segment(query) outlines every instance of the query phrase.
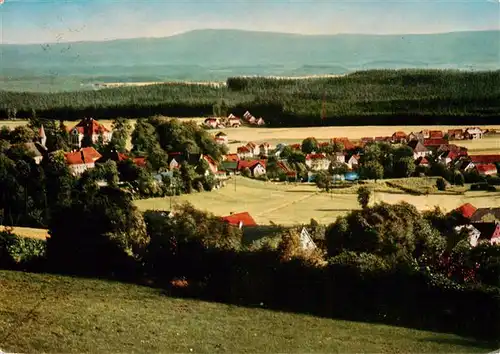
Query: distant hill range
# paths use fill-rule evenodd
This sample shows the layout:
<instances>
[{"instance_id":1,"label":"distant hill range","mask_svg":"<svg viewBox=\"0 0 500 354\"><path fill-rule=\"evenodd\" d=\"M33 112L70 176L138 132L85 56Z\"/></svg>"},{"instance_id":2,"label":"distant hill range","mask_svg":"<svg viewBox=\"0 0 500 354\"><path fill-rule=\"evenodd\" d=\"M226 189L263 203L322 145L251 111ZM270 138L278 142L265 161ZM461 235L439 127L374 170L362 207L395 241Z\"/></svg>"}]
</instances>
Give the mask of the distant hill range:
<instances>
[{"instance_id":1,"label":"distant hill range","mask_svg":"<svg viewBox=\"0 0 500 354\"><path fill-rule=\"evenodd\" d=\"M46 91L44 90L81 88L88 84L99 82L139 82L181 80L196 81L225 81L229 76L250 75L302 76L307 75L340 74L366 69L430 68L442 69L491 70L500 68L500 31L458 32L443 34L405 35L360 35L356 34L328 35L303 35L233 30L198 30L163 38L145 38L96 42L75 42L69 43L17 45L1 44L0 89Z\"/></svg>"}]
</instances>

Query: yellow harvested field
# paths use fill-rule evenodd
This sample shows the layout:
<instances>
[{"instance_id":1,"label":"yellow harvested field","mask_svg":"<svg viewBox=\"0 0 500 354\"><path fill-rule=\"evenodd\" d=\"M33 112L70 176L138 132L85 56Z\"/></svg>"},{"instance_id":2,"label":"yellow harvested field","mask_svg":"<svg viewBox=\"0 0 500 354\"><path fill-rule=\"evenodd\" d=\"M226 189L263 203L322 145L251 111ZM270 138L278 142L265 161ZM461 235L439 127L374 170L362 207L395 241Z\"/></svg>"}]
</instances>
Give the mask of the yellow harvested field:
<instances>
[{"instance_id":1,"label":"yellow harvested field","mask_svg":"<svg viewBox=\"0 0 500 354\"><path fill-rule=\"evenodd\" d=\"M236 181L236 191L234 180L228 181L227 185L219 190L172 197L173 205L180 202L187 201L200 209L208 211L220 216L228 215L232 212L249 212L259 224L268 224L272 222L284 225L291 225L299 223L308 223L312 217L321 223L331 223L339 216L358 208L357 195L354 188L350 189L350 193L335 193L329 194L318 191L314 185L304 184L285 184L253 180L237 176ZM419 196L410 195L388 189L378 188L372 195L372 202L378 202L397 203L401 201L405 201L414 205L420 210L429 210L438 205L444 210L449 211L463 204L468 202L478 207L500 206L500 192L466 192L462 194L449 194L441 193ZM156 198L134 201L140 210L156 209L161 210L170 210L170 198L166 198Z\"/></svg>"},{"instance_id":2,"label":"yellow harvested field","mask_svg":"<svg viewBox=\"0 0 500 354\"><path fill-rule=\"evenodd\" d=\"M12 227L12 233L18 236L29 238L44 240L46 240L48 236L49 238L48 230L44 229L30 228L23 227L19 227L15 226L17 227ZM2 226L0 226L0 231L4 231L9 227Z\"/></svg>"},{"instance_id":3,"label":"yellow harvested field","mask_svg":"<svg viewBox=\"0 0 500 354\"><path fill-rule=\"evenodd\" d=\"M321 141L327 141L332 138L337 137L347 137L354 141L365 137L388 136L392 135L396 131L403 131L407 133L429 129L446 131L450 129L457 129L464 128L467 126L446 126L339 126L288 128L259 128L247 127L219 129L209 130L214 135L221 130L228 135L229 145L230 152L235 152L238 147L250 141L257 143L267 142L273 147L280 143L284 143L288 144L297 143L308 137L314 137ZM452 142L458 145L467 147L471 154L492 154L496 153L500 154L500 134L493 137L488 137L478 140L460 140ZM0 120L0 126L6 125L12 128L21 125L27 124L27 121L23 120L16 121ZM193 117L191 118L179 118L183 120L191 120L201 124L205 118L199 117ZM491 125L487 126L478 126L483 129L494 129L500 132L500 125ZM112 120L97 120L108 128L111 128ZM64 123L68 126L76 125L76 121L65 121ZM135 126L136 119L131 119L132 126Z\"/></svg>"},{"instance_id":4,"label":"yellow harvested field","mask_svg":"<svg viewBox=\"0 0 500 354\"><path fill-rule=\"evenodd\" d=\"M465 126L349 126L351 127L342 126L336 127L331 126L327 127L278 128L253 128L249 127L231 128L220 130L213 130L214 135L219 131L223 131L228 137L230 152L236 152L237 147L250 141L257 143L268 142L272 147L280 143L284 143L288 144L297 143L308 137L314 137L320 141L327 141L332 138L337 137L346 137L354 141L358 140L364 137L391 136L395 131L403 131L408 134L413 131L418 132L425 129L441 130L445 132L450 129L456 129L465 128ZM493 137L488 137L478 140L461 140L453 141L455 144L469 148L471 152L482 153L500 153L500 134ZM483 129L494 129L500 131L500 126L495 126L479 126Z\"/></svg>"}]
</instances>

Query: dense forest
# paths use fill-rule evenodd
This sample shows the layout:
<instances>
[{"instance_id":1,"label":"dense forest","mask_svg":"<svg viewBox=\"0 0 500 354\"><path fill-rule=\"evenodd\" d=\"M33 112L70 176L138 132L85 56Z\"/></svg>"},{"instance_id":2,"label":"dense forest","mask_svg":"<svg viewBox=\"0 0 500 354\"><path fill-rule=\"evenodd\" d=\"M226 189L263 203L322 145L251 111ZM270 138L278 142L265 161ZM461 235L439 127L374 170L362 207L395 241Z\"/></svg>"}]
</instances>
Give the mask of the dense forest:
<instances>
[{"instance_id":1,"label":"dense forest","mask_svg":"<svg viewBox=\"0 0 500 354\"><path fill-rule=\"evenodd\" d=\"M11 118L29 118L35 115L56 119L76 120L88 115L105 120L120 117L138 118L159 115L182 117L207 116L216 113L225 114L230 112L241 116L247 109L257 116L262 116L270 126L360 125L373 124L463 124L500 123L500 71L474 72L427 70L374 70L354 73L346 76L332 78L296 79L279 79L258 77L250 78L237 77L228 79L225 87L216 87L179 84L165 84L137 87L112 88L92 91L49 93L23 93L0 91L0 116ZM222 112L219 107L227 107L227 112Z\"/></svg>"}]
</instances>

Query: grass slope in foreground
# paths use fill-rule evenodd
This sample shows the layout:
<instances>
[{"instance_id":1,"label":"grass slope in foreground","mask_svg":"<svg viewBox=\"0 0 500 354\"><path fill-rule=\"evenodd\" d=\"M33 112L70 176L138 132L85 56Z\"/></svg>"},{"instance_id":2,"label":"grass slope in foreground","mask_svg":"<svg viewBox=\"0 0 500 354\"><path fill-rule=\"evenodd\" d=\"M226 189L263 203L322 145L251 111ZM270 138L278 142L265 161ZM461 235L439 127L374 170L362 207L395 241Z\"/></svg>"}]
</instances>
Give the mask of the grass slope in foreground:
<instances>
[{"instance_id":1,"label":"grass slope in foreground","mask_svg":"<svg viewBox=\"0 0 500 354\"><path fill-rule=\"evenodd\" d=\"M172 298L162 295L159 290L114 282L8 271L0 271L0 345L2 350L20 352L191 352L242 352L431 352L489 352L492 348L487 345L453 335L433 333L402 328L317 318L304 315L281 313L260 309L250 309L220 304Z\"/></svg>"}]
</instances>

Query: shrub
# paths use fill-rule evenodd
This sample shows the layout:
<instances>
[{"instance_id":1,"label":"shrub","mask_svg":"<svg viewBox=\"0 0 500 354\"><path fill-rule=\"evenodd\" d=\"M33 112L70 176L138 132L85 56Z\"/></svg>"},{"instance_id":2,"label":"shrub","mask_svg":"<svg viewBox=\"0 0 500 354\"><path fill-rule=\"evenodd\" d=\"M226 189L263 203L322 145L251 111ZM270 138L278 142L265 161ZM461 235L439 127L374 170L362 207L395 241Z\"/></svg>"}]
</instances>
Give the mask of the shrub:
<instances>
[{"instance_id":1,"label":"shrub","mask_svg":"<svg viewBox=\"0 0 500 354\"><path fill-rule=\"evenodd\" d=\"M441 191L445 191L446 189L446 180L445 182L444 178L441 177L437 179L436 183L436 187Z\"/></svg>"},{"instance_id":2,"label":"shrub","mask_svg":"<svg viewBox=\"0 0 500 354\"><path fill-rule=\"evenodd\" d=\"M0 266L8 268L27 265L33 262L44 258L46 253L46 242L42 240L26 238L15 235L8 230L0 232Z\"/></svg>"}]
</instances>

